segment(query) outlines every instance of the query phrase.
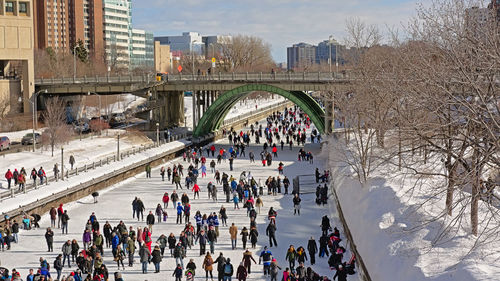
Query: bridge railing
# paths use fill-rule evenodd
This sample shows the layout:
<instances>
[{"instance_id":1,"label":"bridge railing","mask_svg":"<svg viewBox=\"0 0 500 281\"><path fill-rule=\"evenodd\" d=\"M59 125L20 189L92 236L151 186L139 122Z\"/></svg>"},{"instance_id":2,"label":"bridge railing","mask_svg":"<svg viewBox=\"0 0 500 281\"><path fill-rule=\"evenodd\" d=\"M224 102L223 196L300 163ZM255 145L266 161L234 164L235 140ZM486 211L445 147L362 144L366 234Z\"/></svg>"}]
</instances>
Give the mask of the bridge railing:
<instances>
[{"instance_id":1,"label":"bridge railing","mask_svg":"<svg viewBox=\"0 0 500 281\"><path fill-rule=\"evenodd\" d=\"M40 86L46 85L69 84L98 84L121 83L150 83L184 81L236 81L257 82L264 81L269 82L278 81L303 81L326 82L344 80L349 78L346 73L326 72L303 72L293 73L289 72L277 73L247 73L219 73L199 75L195 74L174 74L164 75L161 81L157 81L155 75L131 75L95 77L81 77L75 78L71 77L36 79L35 83Z\"/></svg>"}]
</instances>

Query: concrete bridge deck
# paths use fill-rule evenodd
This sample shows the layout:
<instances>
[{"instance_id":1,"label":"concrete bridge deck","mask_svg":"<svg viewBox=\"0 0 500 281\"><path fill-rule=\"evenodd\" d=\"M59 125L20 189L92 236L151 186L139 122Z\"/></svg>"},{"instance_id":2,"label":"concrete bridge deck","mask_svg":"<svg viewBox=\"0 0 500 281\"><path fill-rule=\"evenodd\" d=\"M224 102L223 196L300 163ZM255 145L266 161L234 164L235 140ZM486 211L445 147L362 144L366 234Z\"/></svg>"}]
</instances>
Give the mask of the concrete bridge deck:
<instances>
[{"instance_id":1,"label":"concrete bridge deck","mask_svg":"<svg viewBox=\"0 0 500 281\"><path fill-rule=\"evenodd\" d=\"M159 91L227 91L246 84L269 84L283 89L289 91L320 91L329 90L332 84L338 85L349 84L350 80L347 76L338 73L306 72L299 73L220 73L209 75L200 76L190 74L186 75L180 74L166 76L164 81L156 81L156 77L151 75L131 76L118 76L71 78L61 78L39 79L35 81L37 88L42 89L47 89L49 94L84 94L88 92L103 94L131 93L141 95L146 91L154 88Z\"/></svg>"}]
</instances>

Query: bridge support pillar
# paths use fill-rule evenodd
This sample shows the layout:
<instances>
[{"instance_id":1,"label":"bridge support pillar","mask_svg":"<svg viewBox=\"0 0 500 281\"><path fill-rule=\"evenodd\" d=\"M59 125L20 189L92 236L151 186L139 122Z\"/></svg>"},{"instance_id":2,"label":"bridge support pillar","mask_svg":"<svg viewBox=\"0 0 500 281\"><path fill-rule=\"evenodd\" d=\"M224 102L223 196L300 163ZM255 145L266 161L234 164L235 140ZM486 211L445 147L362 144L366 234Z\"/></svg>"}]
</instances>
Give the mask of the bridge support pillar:
<instances>
[{"instance_id":1,"label":"bridge support pillar","mask_svg":"<svg viewBox=\"0 0 500 281\"><path fill-rule=\"evenodd\" d=\"M324 100L325 104L325 134L329 134L333 132L335 123L334 122L334 99L333 95L330 95Z\"/></svg>"},{"instance_id":2,"label":"bridge support pillar","mask_svg":"<svg viewBox=\"0 0 500 281\"><path fill-rule=\"evenodd\" d=\"M204 105L203 110L203 115L206 112L209 105L208 95L208 91L204 91L203 94L204 92L203 105Z\"/></svg>"},{"instance_id":3,"label":"bridge support pillar","mask_svg":"<svg viewBox=\"0 0 500 281\"><path fill-rule=\"evenodd\" d=\"M197 95L196 91L193 91L192 94L192 113L193 123L192 121L193 131L196 127L197 123L196 112L197 114L196 106L197 108Z\"/></svg>"},{"instance_id":4,"label":"bridge support pillar","mask_svg":"<svg viewBox=\"0 0 500 281\"><path fill-rule=\"evenodd\" d=\"M176 126L181 126L185 121L183 92L179 91L170 91L166 92L158 92L158 107L156 110L157 121L160 125L160 130L164 130L169 127Z\"/></svg>"},{"instance_id":5,"label":"bridge support pillar","mask_svg":"<svg viewBox=\"0 0 500 281\"><path fill-rule=\"evenodd\" d=\"M201 105L200 107L202 95L201 91L197 91L196 93L197 97L196 109L197 115L196 124L198 124L198 123L201 118L202 113L201 112Z\"/></svg>"}]
</instances>

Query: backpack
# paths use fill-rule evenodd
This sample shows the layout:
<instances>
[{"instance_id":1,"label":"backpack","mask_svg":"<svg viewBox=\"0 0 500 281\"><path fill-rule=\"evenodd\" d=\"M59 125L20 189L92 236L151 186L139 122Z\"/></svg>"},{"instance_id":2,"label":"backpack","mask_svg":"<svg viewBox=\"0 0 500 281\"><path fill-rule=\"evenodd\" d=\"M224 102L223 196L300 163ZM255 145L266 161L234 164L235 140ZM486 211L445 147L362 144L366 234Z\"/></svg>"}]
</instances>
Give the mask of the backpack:
<instances>
[{"instance_id":1,"label":"backpack","mask_svg":"<svg viewBox=\"0 0 500 281\"><path fill-rule=\"evenodd\" d=\"M232 274L232 269L230 264L226 264L224 267L224 274Z\"/></svg>"}]
</instances>

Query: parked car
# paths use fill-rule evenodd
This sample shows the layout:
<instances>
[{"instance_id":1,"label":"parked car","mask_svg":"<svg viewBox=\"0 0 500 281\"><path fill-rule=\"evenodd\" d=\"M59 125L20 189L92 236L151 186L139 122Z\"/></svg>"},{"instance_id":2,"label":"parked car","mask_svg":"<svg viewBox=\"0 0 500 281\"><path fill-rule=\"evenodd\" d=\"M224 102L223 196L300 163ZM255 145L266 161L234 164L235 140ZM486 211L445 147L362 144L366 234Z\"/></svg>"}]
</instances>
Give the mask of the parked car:
<instances>
[{"instance_id":1,"label":"parked car","mask_svg":"<svg viewBox=\"0 0 500 281\"><path fill-rule=\"evenodd\" d=\"M126 118L124 114L122 113L113 113L109 122L110 126L113 127L123 124L126 120Z\"/></svg>"},{"instance_id":2,"label":"parked car","mask_svg":"<svg viewBox=\"0 0 500 281\"><path fill-rule=\"evenodd\" d=\"M0 137L0 151L3 151L5 149L10 149L10 144L11 144L10 140L7 136L4 136Z\"/></svg>"},{"instance_id":3,"label":"parked car","mask_svg":"<svg viewBox=\"0 0 500 281\"><path fill-rule=\"evenodd\" d=\"M33 144L33 139L34 139L36 144L37 143L40 141L41 135L39 133L35 133L35 137L33 138L33 133L29 133L22 137L21 144L24 145L28 145Z\"/></svg>"},{"instance_id":4,"label":"parked car","mask_svg":"<svg viewBox=\"0 0 500 281\"><path fill-rule=\"evenodd\" d=\"M86 118L82 118L77 121L74 122L74 129L76 133L84 133L82 134L88 133L90 132L90 128L89 124L90 120Z\"/></svg>"}]
</instances>

